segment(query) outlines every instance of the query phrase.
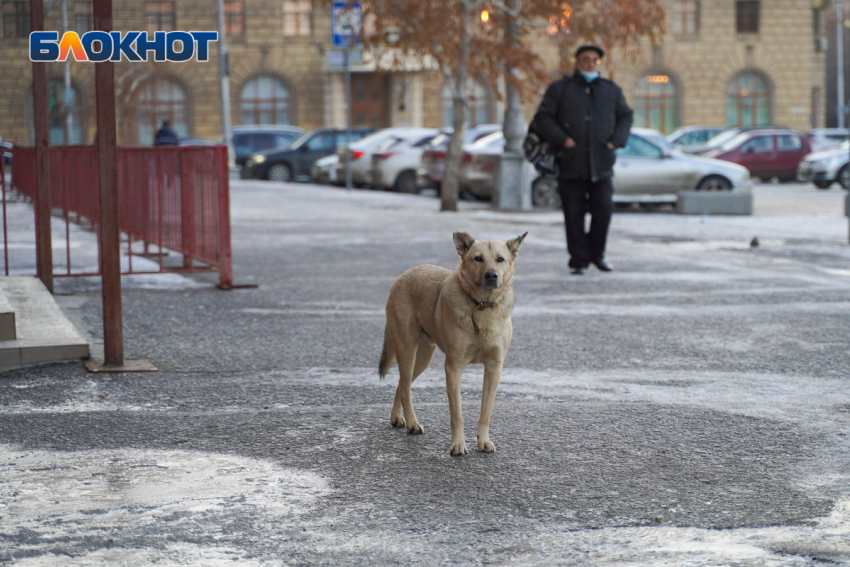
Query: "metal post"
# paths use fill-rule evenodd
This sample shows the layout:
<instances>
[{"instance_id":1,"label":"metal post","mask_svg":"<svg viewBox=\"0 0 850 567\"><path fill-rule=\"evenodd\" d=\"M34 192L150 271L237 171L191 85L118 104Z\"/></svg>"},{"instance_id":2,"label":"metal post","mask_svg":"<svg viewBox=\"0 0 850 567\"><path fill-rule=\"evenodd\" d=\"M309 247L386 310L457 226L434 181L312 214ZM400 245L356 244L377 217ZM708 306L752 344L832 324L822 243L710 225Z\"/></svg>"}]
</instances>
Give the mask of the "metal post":
<instances>
[{"instance_id":1,"label":"metal post","mask_svg":"<svg viewBox=\"0 0 850 567\"><path fill-rule=\"evenodd\" d=\"M344 151L345 158L346 186L347 191L352 189L351 158L352 152L350 148L351 140L351 124L352 120L351 101L350 72L350 64L349 60L351 47L349 41L349 45L344 49L344 72L345 94L346 122L346 145Z\"/></svg>"},{"instance_id":2,"label":"metal post","mask_svg":"<svg viewBox=\"0 0 850 567\"><path fill-rule=\"evenodd\" d=\"M503 130L506 142L504 151L500 159L497 180L495 206L501 210L526 210L531 208L531 196L527 186L531 180L523 178L524 157L521 151L522 138L525 128L524 118L519 93L515 86L506 80L507 103L503 123ZM517 17L520 7L520 0L509 0L506 4L506 37L508 45L515 45L517 41ZM506 76L512 75L513 69L507 68Z\"/></svg>"},{"instance_id":3,"label":"metal post","mask_svg":"<svg viewBox=\"0 0 850 567\"><path fill-rule=\"evenodd\" d=\"M836 35L837 57L837 120L838 118L837 126L842 129L845 124L845 111L846 109L844 97L844 68L843 53L844 49L843 26L843 0L838 0L835 2L836 20Z\"/></svg>"},{"instance_id":4,"label":"metal post","mask_svg":"<svg viewBox=\"0 0 850 567\"><path fill-rule=\"evenodd\" d=\"M98 172L100 203L100 228L105 366L124 366L121 282L117 163L114 69L111 60L95 64L97 127ZM94 29L104 31L112 31L112 0L93 0Z\"/></svg>"},{"instance_id":5,"label":"metal post","mask_svg":"<svg viewBox=\"0 0 850 567\"><path fill-rule=\"evenodd\" d=\"M33 92L35 136L36 172L36 203L37 269L39 278L50 292L54 291L53 278L52 241L50 218L50 165L47 116L47 106L46 63L32 62L33 80ZM44 17L43 0L32 0L30 5L32 31L44 31Z\"/></svg>"},{"instance_id":6,"label":"metal post","mask_svg":"<svg viewBox=\"0 0 850 567\"><path fill-rule=\"evenodd\" d=\"M73 92L71 84L71 69L70 67L71 59L69 55L64 64L64 90L63 97L64 129L64 144L68 146L71 142L71 136L73 125L73 119L71 111L74 102L73 97ZM62 18L63 34L68 31L67 4L67 0L62 0Z\"/></svg>"},{"instance_id":7,"label":"metal post","mask_svg":"<svg viewBox=\"0 0 850 567\"><path fill-rule=\"evenodd\" d=\"M230 75L229 55L226 43L226 30L224 8L224 4L223 0L218 0L218 16L219 42L220 65L219 70L220 74L221 90L222 120L222 130L223 142L228 148L228 164L233 156L232 139L232 131L230 110L229 73Z\"/></svg>"}]
</instances>

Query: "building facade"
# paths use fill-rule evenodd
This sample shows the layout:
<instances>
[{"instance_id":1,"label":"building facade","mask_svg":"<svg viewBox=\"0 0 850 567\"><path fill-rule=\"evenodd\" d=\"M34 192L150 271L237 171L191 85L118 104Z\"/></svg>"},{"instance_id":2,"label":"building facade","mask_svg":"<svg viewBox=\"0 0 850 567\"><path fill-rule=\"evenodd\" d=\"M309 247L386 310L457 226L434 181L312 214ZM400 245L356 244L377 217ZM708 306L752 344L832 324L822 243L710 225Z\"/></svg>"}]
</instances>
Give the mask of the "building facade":
<instances>
[{"instance_id":1,"label":"building facade","mask_svg":"<svg viewBox=\"0 0 850 567\"><path fill-rule=\"evenodd\" d=\"M635 124L670 132L677 126L699 124L738 125L782 124L802 130L824 125L825 64L821 9L817 0L661 0L667 15L666 36L654 47L646 43L636 59L612 53L605 62L635 110ZM307 0L224 0L230 68L231 124L293 124L306 128L345 125L344 84L340 53L331 48L331 17L329 3ZM115 74L119 144L149 146L160 123L167 119L180 136L221 141L221 114L218 47L213 45L209 62L167 63L116 63ZM352 116L354 125L395 126L449 126L452 121L451 94L436 72L417 70L382 72L355 53L352 68ZM0 137L24 146L33 141L31 64L28 57L29 1L1 0L3 24L0 47ZM65 92L63 63L47 64L51 144L93 143L95 132L94 64L70 62L71 92ZM216 0L113 0L115 30L217 30ZM500 86L474 83L470 110L472 123L500 122L504 108L496 93ZM92 0L64 0L69 29L81 33L92 29ZM46 2L45 29L62 31L62 0ZM551 42L541 30L540 47L555 76L560 65ZM525 105L527 120L535 110L536 100Z\"/></svg>"}]
</instances>

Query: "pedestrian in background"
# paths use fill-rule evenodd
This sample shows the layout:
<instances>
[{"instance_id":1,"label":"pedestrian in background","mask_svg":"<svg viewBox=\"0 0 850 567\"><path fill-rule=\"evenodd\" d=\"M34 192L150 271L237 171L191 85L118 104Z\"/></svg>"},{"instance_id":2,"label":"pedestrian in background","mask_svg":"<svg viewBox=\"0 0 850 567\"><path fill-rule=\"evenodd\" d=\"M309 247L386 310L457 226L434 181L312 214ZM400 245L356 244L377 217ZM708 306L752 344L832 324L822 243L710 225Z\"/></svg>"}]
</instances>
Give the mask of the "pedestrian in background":
<instances>
[{"instance_id":1,"label":"pedestrian in background","mask_svg":"<svg viewBox=\"0 0 850 567\"><path fill-rule=\"evenodd\" d=\"M559 173L559 190L564 216L571 274L583 274L591 262L601 271L610 272L613 268L604 258L608 231L613 211L613 187L612 182L615 148L626 146L633 119L633 110L627 104L621 89L613 81L599 76L598 69L605 51L597 45L582 45L575 52L575 71L554 82L548 87L535 118L540 136L553 147L562 148L558 159ZM591 219L589 231L585 230L585 211L590 211Z\"/></svg>"},{"instance_id":2,"label":"pedestrian in background","mask_svg":"<svg viewBox=\"0 0 850 567\"><path fill-rule=\"evenodd\" d=\"M174 146L178 145L178 137L175 131L170 128L170 124L168 120L164 120L161 127L157 132L154 139L154 146Z\"/></svg>"}]
</instances>

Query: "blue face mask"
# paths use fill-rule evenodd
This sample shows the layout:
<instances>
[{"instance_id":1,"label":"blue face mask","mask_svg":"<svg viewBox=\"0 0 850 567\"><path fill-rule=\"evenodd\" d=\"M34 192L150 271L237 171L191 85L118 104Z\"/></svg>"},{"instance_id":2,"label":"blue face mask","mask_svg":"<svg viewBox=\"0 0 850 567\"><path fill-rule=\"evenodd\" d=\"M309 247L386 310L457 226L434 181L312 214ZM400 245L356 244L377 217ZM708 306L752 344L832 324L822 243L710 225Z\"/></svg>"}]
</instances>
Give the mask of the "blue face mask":
<instances>
[{"instance_id":1,"label":"blue face mask","mask_svg":"<svg viewBox=\"0 0 850 567\"><path fill-rule=\"evenodd\" d=\"M588 83L592 82L594 80L599 77L599 72L595 71L591 72L580 71L583 76Z\"/></svg>"}]
</instances>

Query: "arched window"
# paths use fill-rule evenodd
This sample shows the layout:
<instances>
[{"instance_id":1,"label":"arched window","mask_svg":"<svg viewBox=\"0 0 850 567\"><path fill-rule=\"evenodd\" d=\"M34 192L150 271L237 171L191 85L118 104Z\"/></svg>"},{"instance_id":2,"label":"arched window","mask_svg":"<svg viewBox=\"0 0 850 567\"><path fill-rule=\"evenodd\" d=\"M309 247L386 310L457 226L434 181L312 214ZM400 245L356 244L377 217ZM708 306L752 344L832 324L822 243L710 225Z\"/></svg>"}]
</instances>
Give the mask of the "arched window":
<instances>
[{"instance_id":1,"label":"arched window","mask_svg":"<svg viewBox=\"0 0 850 567\"><path fill-rule=\"evenodd\" d=\"M468 125L474 125L488 123L492 122L492 107L490 94L486 88L476 81L469 81L468 85L470 90L469 105L468 109L469 113ZM453 100L453 92L450 86L446 85L442 92L442 127L452 127L454 119Z\"/></svg>"},{"instance_id":2,"label":"arched window","mask_svg":"<svg viewBox=\"0 0 850 567\"><path fill-rule=\"evenodd\" d=\"M679 103L679 90L674 81L668 74L646 74L639 79L635 91L634 102L634 126L652 128L668 134L678 127Z\"/></svg>"},{"instance_id":3,"label":"arched window","mask_svg":"<svg viewBox=\"0 0 850 567\"><path fill-rule=\"evenodd\" d=\"M182 86L172 79L162 77L151 80L142 87L138 96L138 104L137 109L138 115L137 142L142 145L152 145L156 133L163 121L168 120L172 129L182 138L189 135L187 100L186 93Z\"/></svg>"},{"instance_id":4,"label":"arched window","mask_svg":"<svg viewBox=\"0 0 850 567\"><path fill-rule=\"evenodd\" d=\"M66 122L65 91L64 81L59 79L47 80L48 121L50 145L78 145L84 143L84 131L82 104L77 90L72 86L68 94L70 98L67 110L71 120ZM34 98L31 93L27 114L31 137L35 141L33 107Z\"/></svg>"},{"instance_id":5,"label":"arched window","mask_svg":"<svg viewBox=\"0 0 850 567\"><path fill-rule=\"evenodd\" d=\"M261 76L251 80L243 87L240 98L241 124L247 125L260 124L291 124L290 99L289 91L280 79L270 76Z\"/></svg>"},{"instance_id":6,"label":"arched window","mask_svg":"<svg viewBox=\"0 0 850 567\"><path fill-rule=\"evenodd\" d=\"M728 126L758 126L771 124L771 90L767 79L760 73L752 71L744 71L732 78L727 87L726 109L727 121Z\"/></svg>"}]
</instances>

